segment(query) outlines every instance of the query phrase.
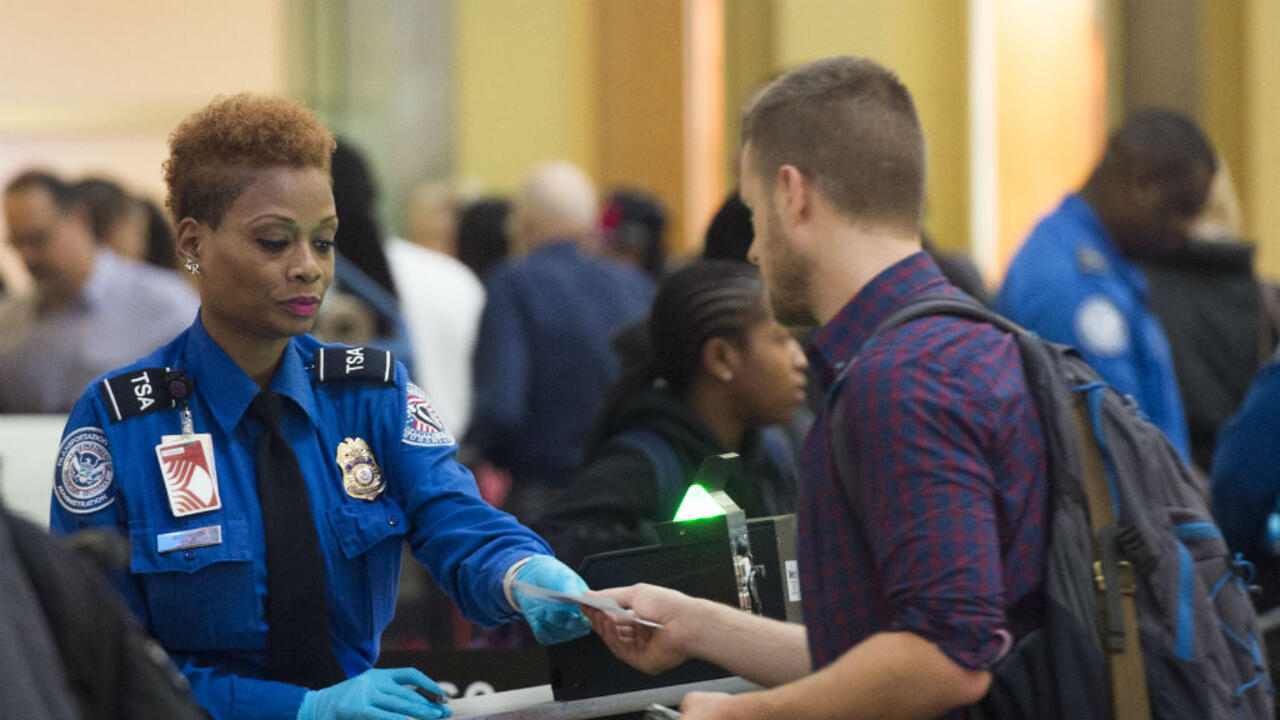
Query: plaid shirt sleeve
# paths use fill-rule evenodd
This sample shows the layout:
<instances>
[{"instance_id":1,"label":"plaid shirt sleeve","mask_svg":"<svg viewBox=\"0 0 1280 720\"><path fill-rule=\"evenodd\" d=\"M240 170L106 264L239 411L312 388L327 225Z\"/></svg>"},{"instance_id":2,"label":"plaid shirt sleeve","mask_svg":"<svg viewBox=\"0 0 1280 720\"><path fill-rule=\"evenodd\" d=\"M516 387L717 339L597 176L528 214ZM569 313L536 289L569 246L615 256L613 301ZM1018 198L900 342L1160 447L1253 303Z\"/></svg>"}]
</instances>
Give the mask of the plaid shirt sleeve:
<instances>
[{"instance_id":1,"label":"plaid shirt sleeve","mask_svg":"<svg viewBox=\"0 0 1280 720\"><path fill-rule=\"evenodd\" d=\"M937 321L928 320L893 331L895 343L886 338L884 351L868 353L850 373L847 391L856 401L845 405L851 444L867 525L873 571L878 580L881 607L888 610L886 631L908 631L931 641L958 664L973 669L988 667L1008 649L996 478L981 449L998 443L1002 418L1001 388L1018 384L998 346L980 342L946 343L940 351L921 354L918 335L937 327Z\"/></svg>"}]
</instances>

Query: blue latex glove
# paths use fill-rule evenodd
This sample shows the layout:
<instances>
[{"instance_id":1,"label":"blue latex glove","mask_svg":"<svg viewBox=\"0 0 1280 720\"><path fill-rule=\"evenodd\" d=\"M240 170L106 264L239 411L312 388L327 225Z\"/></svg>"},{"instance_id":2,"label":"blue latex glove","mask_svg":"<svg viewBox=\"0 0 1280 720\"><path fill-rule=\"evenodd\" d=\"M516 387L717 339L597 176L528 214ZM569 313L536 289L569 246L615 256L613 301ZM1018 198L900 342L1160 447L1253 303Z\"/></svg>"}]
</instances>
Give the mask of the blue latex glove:
<instances>
[{"instance_id":1,"label":"blue latex glove","mask_svg":"<svg viewBox=\"0 0 1280 720\"><path fill-rule=\"evenodd\" d=\"M577 607L561 604L530 596L514 588L512 593L539 643L546 645L568 641L587 634L591 628L590 622ZM534 555L517 571L516 580L550 590L571 594L581 594L589 589L584 580L567 566L555 558L547 555Z\"/></svg>"},{"instance_id":2,"label":"blue latex glove","mask_svg":"<svg viewBox=\"0 0 1280 720\"><path fill-rule=\"evenodd\" d=\"M395 668L391 669L371 669L355 677L321 690L306 692L298 712L296 720L402 720L406 717L426 720L447 717L452 714L450 708L430 702L414 691L413 685L444 696L438 685L415 668Z\"/></svg>"}]
</instances>

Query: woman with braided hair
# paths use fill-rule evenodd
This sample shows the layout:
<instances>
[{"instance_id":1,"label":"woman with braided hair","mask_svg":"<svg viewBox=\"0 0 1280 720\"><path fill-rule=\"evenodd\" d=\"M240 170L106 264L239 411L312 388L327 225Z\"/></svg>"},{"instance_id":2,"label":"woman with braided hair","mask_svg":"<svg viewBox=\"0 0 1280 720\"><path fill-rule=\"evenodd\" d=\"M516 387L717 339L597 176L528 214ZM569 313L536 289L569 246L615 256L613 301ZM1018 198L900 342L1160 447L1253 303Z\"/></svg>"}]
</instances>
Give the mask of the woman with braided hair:
<instances>
[{"instance_id":1,"label":"woman with braided hair","mask_svg":"<svg viewBox=\"0 0 1280 720\"><path fill-rule=\"evenodd\" d=\"M743 457L744 473L724 490L751 518L794 511L794 470L784 433L769 426L788 422L805 397L807 361L797 342L772 314L758 270L744 263L717 260L696 262L672 274L659 289L647 323L648 361L627 371L611 391L587 451L587 459L581 471L536 525L566 563L574 567L586 554L655 543L653 523L670 520L704 458L733 451Z\"/></svg>"}]
</instances>

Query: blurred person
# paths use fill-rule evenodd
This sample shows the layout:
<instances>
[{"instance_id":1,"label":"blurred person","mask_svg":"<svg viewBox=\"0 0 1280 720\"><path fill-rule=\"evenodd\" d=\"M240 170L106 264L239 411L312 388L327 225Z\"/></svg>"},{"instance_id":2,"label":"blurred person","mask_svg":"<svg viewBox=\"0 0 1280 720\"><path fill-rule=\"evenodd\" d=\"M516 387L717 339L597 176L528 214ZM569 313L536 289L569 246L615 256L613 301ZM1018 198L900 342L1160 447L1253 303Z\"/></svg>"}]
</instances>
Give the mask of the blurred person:
<instances>
[{"instance_id":1,"label":"blurred person","mask_svg":"<svg viewBox=\"0 0 1280 720\"><path fill-rule=\"evenodd\" d=\"M54 538L34 524L0 507L0 586L5 587L5 602L0 605L0 634L6 639L0 648L0 676L5 688L4 717L60 719L146 720L157 717L197 720L208 717L193 699L186 682L153 639L147 636L103 576L105 567L127 562L128 552L122 539L90 532L70 539Z\"/></svg>"},{"instance_id":2,"label":"blurred person","mask_svg":"<svg viewBox=\"0 0 1280 720\"><path fill-rule=\"evenodd\" d=\"M147 218L141 203L134 198L118 183L102 177L90 177L75 182L71 188L75 201L87 211L91 230L97 241L109 247L120 256L136 260L144 260L147 250Z\"/></svg>"},{"instance_id":3,"label":"blurred person","mask_svg":"<svg viewBox=\"0 0 1280 720\"><path fill-rule=\"evenodd\" d=\"M617 189L610 194L601 212L601 245L605 256L627 263L643 271L656 281L660 281L664 274L666 261L665 242L665 230L667 222L667 212L658 198L647 192L631 189Z\"/></svg>"},{"instance_id":4,"label":"blurred person","mask_svg":"<svg viewBox=\"0 0 1280 720\"><path fill-rule=\"evenodd\" d=\"M413 188L408 197L405 215L405 239L417 245L454 258L458 257L458 227L462 210L480 196L480 184L474 180L455 181L431 180L420 184Z\"/></svg>"},{"instance_id":5,"label":"blurred person","mask_svg":"<svg viewBox=\"0 0 1280 720\"><path fill-rule=\"evenodd\" d=\"M483 282L491 270L509 255L511 250L507 224L511 204L503 198L490 197L480 199L466 206L461 212L457 234L457 258L473 272Z\"/></svg>"},{"instance_id":6,"label":"blurred person","mask_svg":"<svg viewBox=\"0 0 1280 720\"><path fill-rule=\"evenodd\" d=\"M724 200L706 229L701 257L705 259L721 259L747 262L747 254L754 236L754 232L751 226L751 211L743 204L738 190L734 190Z\"/></svg>"},{"instance_id":7,"label":"blurred person","mask_svg":"<svg viewBox=\"0 0 1280 720\"><path fill-rule=\"evenodd\" d=\"M925 177L924 139L910 94L891 72L864 58L824 59L789 71L758 94L744 113L740 170L742 199L751 208L755 237L749 255L759 266L779 321L792 325L822 324L809 342L808 359L830 393L842 396L825 408L807 439L798 486L798 556L805 625L781 622L650 585L603 591L661 628L588 609L593 625L616 656L645 671L658 672L692 658L705 659L769 689L734 696L690 692L681 703L685 718L951 718L985 696L992 680L990 669L1017 641L1011 611L1041 592L1047 500L1043 435L1013 337L987 324L950 316L923 317L869 340L877 326L914 297L963 294L946 280L920 243ZM839 477L832 454L837 442L847 446L855 478ZM854 513L847 493L857 487L864 513Z\"/></svg>"},{"instance_id":8,"label":"blurred person","mask_svg":"<svg viewBox=\"0 0 1280 720\"><path fill-rule=\"evenodd\" d=\"M1270 359L1276 347L1280 326L1274 289L1258 279L1253 265L1257 247L1241 239L1239 207L1226 164L1219 163L1203 213L1193 222L1189 236L1171 237L1168 242L1135 247L1130 253L1148 282L1148 305L1166 332L1189 429L1192 462L1207 476L1214 453L1216 435L1223 422L1239 408L1257 371Z\"/></svg>"},{"instance_id":9,"label":"blurred person","mask_svg":"<svg viewBox=\"0 0 1280 720\"><path fill-rule=\"evenodd\" d=\"M321 341L371 345L393 353L410 367L414 367L413 348L401 309L398 294L383 247L382 231L374 213L376 187L373 176L362 154L348 142L340 139L332 161L333 192L338 211L344 222L336 237L335 289L327 302L320 307L315 333ZM363 331L372 322L372 332Z\"/></svg>"},{"instance_id":10,"label":"blurred person","mask_svg":"<svg viewBox=\"0 0 1280 720\"><path fill-rule=\"evenodd\" d=\"M450 712L413 690L442 691L414 668L375 669L381 632L391 618L404 540L473 621L492 624L524 618L542 643L571 639L588 631L580 612L527 595L514 581L572 594L586 590L581 578L553 558L543 540L479 498L470 474L454 461L456 446L424 394L392 357L369 348L325 346L306 334L334 275L338 212L329 180L333 137L309 110L286 99L239 95L219 99L182 122L172 135L164 173L184 265L196 279L201 301L199 315L181 336L85 389L67 422L55 472L50 526L62 534L89 528L113 530L130 539L129 575L115 578L131 609L167 650L190 682L196 699L216 718L435 718Z\"/></svg>"},{"instance_id":11,"label":"blurred person","mask_svg":"<svg viewBox=\"0 0 1280 720\"><path fill-rule=\"evenodd\" d=\"M161 207L151 199L139 199L146 216L146 251L143 260L157 267L168 269L177 269L178 261L172 221Z\"/></svg>"},{"instance_id":12,"label":"blurred person","mask_svg":"<svg viewBox=\"0 0 1280 720\"><path fill-rule=\"evenodd\" d=\"M655 291L651 279L633 268L595 256L588 248L594 246L597 217L596 192L585 173L565 161L535 166L524 179L508 219L513 241L523 254L496 267L485 281L486 297L474 359L475 395L472 420L466 443L477 456L513 473L513 486L506 505L518 518L540 509L580 465L587 437L608 389L619 373L618 362L609 349L609 338L623 326L645 315Z\"/></svg>"},{"instance_id":13,"label":"blurred person","mask_svg":"<svg viewBox=\"0 0 1280 720\"><path fill-rule=\"evenodd\" d=\"M198 302L192 289L176 275L118 255L95 241L87 208L78 204L72 188L52 174L32 170L14 177L4 191L4 209L11 245L18 251L36 283L34 318L0 355L0 413L68 412L84 386L104 372L136 357L140 347L162 343L177 335L195 317Z\"/></svg>"},{"instance_id":14,"label":"blurred person","mask_svg":"<svg viewBox=\"0 0 1280 720\"><path fill-rule=\"evenodd\" d=\"M439 403L438 410L449 428L460 437L465 435L470 423L473 388L471 364L484 303L484 287L476 276L468 267L451 255L398 237L387 239L385 249L393 279L400 293L402 311L414 350L415 376Z\"/></svg>"},{"instance_id":15,"label":"blurred person","mask_svg":"<svg viewBox=\"0 0 1280 720\"><path fill-rule=\"evenodd\" d=\"M35 282L17 250L11 246L7 237L0 240L0 354L21 343L28 327L34 320L36 312L37 298Z\"/></svg>"},{"instance_id":16,"label":"blurred person","mask_svg":"<svg viewBox=\"0 0 1280 720\"><path fill-rule=\"evenodd\" d=\"M1273 683L1280 679L1280 626L1276 617L1280 603L1280 354L1270 359L1254 377L1240 408L1223 423L1217 437L1211 468L1210 496L1215 519L1230 550L1249 562L1256 571L1249 583L1257 588L1253 600L1260 617Z\"/></svg>"},{"instance_id":17,"label":"blurred person","mask_svg":"<svg viewBox=\"0 0 1280 720\"><path fill-rule=\"evenodd\" d=\"M1057 209L1040 221L1015 256L995 300L994 309L1049 340L1075 346L1104 379L1121 393L1131 395L1186 459L1190 459L1188 427L1168 338L1151 308L1146 277L1131 259L1134 255L1186 241L1192 223L1205 205L1217 160L1209 141L1190 119L1170 111L1146 111L1135 114L1109 137L1103 156L1080 191L1067 196Z\"/></svg>"},{"instance_id":18,"label":"blurred person","mask_svg":"<svg viewBox=\"0 0 1280 720\"><path fill-rule=\"evenodd\" d=\"M535 525L563 561L576 568L587 554L658 543L653 524L670 521L705 457L732 452L741 456L743 472L723 489L751 518L795 512L795 465L787 439L773 425L787 423L804 400L807 360L795 339L774 317L757 270L747 264L721 260L696 262L671 274L658 290L647 324L649 362L624 375L612 389L589 445L584 466ZM679 476L666 477L668 457Z\"/></svg>"}]
</instances>

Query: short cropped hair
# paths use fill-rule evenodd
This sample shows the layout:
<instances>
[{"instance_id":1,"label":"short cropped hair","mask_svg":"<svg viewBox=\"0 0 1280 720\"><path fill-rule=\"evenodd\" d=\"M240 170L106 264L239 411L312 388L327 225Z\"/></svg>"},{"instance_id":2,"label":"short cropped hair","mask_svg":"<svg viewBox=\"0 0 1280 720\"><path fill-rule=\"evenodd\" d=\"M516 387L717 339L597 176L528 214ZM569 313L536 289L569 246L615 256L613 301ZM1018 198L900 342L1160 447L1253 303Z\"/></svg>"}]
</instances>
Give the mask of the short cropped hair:
<instances>
[{"instance_id":1,"label":"short cropped hair","mask_svg":"<svg viewBox=\"0 0 1280 720\"><path fill-rule=\"evenodd\" d=\"M30 169L20 173L9 181L3 192L7 195L37 189L44 190L49 193L59 211L64 212L71 208L75 203L75 199L71 185L52 173L44 170L36 169Z\"/></svg>"},{"instance_id":2,"label":"short cropped hair","mask_svg":"<svg viewBox=\"0 0 1280 720\"><path fill-rule=\"evenodd\" d=\"M1190 175L1197 166L1203 166L1212 174L1217 169L1217 157L1209 140L1191 119L1175 111L1160 109L1148 109L1133 114L1109 137L1098 171L1140 175L1164 184L1177 182Z\"/></svg>"},{"instance_id":3,"label":"short cropped hair","mask_svg":"<svg viewBox=\"0 0 1280 720\"><path fill-rule=\"evenodd\" d=\"M835 207L856 221L919 232L922 220L926 169L924 137L910 93L893 72L868 59L845 56L821 60L789 71L763 88L747 106L742 122L742 145L751 144L755 170L771 185L780 166L793 165L814 182Z\"/></svg>"},{"instance_id":4,"label":"short cropped hair","mask_svg":"<svg viewBox=\"0 0 1280 720\"><path fill-rule=\"evenodd\" d=\"M129 195L127 191L116 182L102 177L89 177L76 182L71 188L75 200L87 210L91 232L100 242L106 238L114 226L127 216L136 205L137 201Z\"/></svg>"},{"instance_id":5,"label":"short cropped hair","mask_svg":"<svg viewBox=\"0 0 1280 720\"><path fill-rule=\"evenodd\" d=\"M252 170L274 166L318 169L328 174L335 143L332 133L304 106L283 98L239 94L215 100L207 107L184 120L169 137L170 155L162 166L168 191L166 203L177 221L190 217L216 227L231 204L250 182Z\"/></svg>"}]
</instances>

